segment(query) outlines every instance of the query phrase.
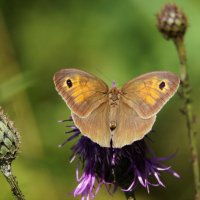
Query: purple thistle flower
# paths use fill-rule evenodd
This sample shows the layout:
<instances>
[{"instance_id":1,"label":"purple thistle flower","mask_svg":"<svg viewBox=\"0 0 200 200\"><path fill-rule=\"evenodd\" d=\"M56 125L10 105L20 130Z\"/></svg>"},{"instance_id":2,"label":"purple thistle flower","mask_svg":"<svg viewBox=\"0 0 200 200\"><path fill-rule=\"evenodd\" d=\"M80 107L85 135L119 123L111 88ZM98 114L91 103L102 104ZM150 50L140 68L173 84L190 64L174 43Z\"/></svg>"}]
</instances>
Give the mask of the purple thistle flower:
<instances>
[{"instance_id":1,"label":"purple thistle flower","mask_svg":"<svg viewBox=\"0 0 200 200\"><path fill-rule=\"evenodd\" d=\"M134 191L137 185L139 184L146 188L149 194L150 186L160 186L165 187L164 183L161 180L161 172L165 172L169 173L178 178L179 178L179 175L169 167L164 165L162 162L170 159L173 155L166 157L157 157L153 151L148 147L144 139L135 142L120 149L116 148L108 148L102 147L95 143L85 136L81 136L79 129L75 125L66 126L73 129L66 134L72 134L60 147L64 145L69 141L77 137L79 138L77 142L71 149L73 153L72 155L71 162L73 162L76 158L78 161L78 166L76 172L76 177L78 185L73 192L74 197L81 196L81 200L90 200L94 198L98 192L101 186L105 186L108 192L112 195L117 189L119 187L125 192L129 192ZM82 166L83 174L79 177L80 166ZM68 120L63 121L71 121L73 122L71 118ZM151 181L154 179L154 182Z\"/></svg>"}]
</instances>

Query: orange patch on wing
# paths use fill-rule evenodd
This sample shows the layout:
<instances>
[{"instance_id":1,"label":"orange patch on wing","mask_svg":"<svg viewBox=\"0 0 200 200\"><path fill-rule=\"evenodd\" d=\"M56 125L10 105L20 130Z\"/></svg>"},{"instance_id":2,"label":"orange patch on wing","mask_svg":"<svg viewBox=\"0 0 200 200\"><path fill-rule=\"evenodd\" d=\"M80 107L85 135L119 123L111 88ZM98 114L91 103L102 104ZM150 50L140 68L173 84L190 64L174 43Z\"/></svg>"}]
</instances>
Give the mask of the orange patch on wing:
<instances>
[{"instance_id":1,"label":"orange patch on wing","mask_svg":"<svg viewBox=\"0 0 200 200\"><path fill-rule=\"evenodd\" d=\"M145 99L146 103L151 104L149 105L154 105L156 101L155 100L155 99L148 95Z\"/></svg>"},{"instance_id":2,"label":"orange patch on wing","mask_svg":"<svg viewBox=\"0 0 200 200\"><path fill-rule=\"evenodd\" d=\"M79 95L78 97L74 99L75 104L76 103L80 103L84 101L85 99L84 95Z\"/></svg>"},{"instance_id":3,"label":"orange patch on wing","mask_svg":"<svg viewBox=\"0 0 200 200\"><path fill-rule=\"evenodd\" d=\"M161 81L158 79L156 78L158 77L152 77L152 78L145 82L145 86L146 86L143 90L143 95L142 95L144 100L147 103L151 105L154 105L158 99L159 99L161 95L160 92L162 93L166 93L167 89L169 88L168 81L167 79L162 80L164 83L165 81L165 88L162 89L164 90L160 90L159 87L159 85Z\"/></svg>"},{"instance_id":4,"label":"orange patch on wing","mask_svg":"<svg viewBox=\"0 0 200 200\"><path fill-rule=\"evenodd\" d=\"M77 76L72 78L66 77L63 85L63 87L67 90L65 91L70 91L71 89L71 96L74 97L74 102L78 104L82 103L82 102L90 96L91 96L91 92L94 91L95 87L95 85L87 81L87 79L84 80L82 76L82 78L79 76ZM72 87L69 88L66 83L66 82L69 78L72 82Z\"/></svg>"}]
</instances>

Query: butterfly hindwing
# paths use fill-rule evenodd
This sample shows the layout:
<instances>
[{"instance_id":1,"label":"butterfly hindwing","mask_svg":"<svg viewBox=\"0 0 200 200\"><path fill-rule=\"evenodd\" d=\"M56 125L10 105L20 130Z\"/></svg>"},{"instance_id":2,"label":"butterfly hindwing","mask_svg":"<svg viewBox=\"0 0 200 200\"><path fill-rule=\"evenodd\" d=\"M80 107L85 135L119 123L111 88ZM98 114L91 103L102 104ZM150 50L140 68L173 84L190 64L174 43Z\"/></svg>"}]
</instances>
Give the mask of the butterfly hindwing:
<instances>
[{"instance_id":1,"label":"butterfly hindwing","mask_svg":"<svg viewBox=\"0 0 200 200\"><path fill-rule=\"evenodd\" d=\"M121 101L119 105L118 116L117 126L112 138L113 147L116 148L120 148L126 145L128 145L136 141L141 139L151 130L154 123L156 119L156 116L153 116L147 119L143 119L138 115L134 109L127 104L122 101Z\"/></svg>"},{"instance_id":2,"label":"butterfly hindwing","mask_svg":"<svg viewBox=\"0 0 200 200\"><path fill-rule=\"evenodd\" d=\"M109 111L108 113L109 105L108 101L104 103L103 103L88 116L83 118L80 117L75 114L72 113L72 117L75 124L80 130L82 134L90 138L92 141L97 143L101 146L106 147L110 147L111 136L109 127L108 123L108 119Z\"/></svg>"}]
</instances>

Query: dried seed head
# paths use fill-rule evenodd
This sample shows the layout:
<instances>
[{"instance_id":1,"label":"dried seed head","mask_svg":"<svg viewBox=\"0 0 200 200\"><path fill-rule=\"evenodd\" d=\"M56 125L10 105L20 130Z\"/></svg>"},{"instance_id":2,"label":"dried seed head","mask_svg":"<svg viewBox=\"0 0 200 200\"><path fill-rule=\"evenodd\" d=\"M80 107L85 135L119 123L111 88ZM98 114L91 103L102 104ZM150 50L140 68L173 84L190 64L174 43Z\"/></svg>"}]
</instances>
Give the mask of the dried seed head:
<instances>
[{"instance_id":1,"label":"dried seed head","mask_svg":"<svg viewBox=\"0 0 200 200\"><path fill-rule=\"evenodd\" d=\"M186 31L187 27L187 20L186 16L182 10L177 6L174 4L166 4L161 10L159 14L157 14L157 26L159 30L164 36L167 39L175 39L178 37L183 37Z\"/></svg>"},{"instance_id":2,"label":"dried seed head","mask_svg":"<svg viewBox=\"0 0 200 200\"><path fill-rule=\"evenodd\" d=\"M16 158L20 143L20 138L19 134L15 128L14 128L13 124L3 112L3 111L0 106L0 165L8 163L10 163Z\"/></svg>"}]
</instances>

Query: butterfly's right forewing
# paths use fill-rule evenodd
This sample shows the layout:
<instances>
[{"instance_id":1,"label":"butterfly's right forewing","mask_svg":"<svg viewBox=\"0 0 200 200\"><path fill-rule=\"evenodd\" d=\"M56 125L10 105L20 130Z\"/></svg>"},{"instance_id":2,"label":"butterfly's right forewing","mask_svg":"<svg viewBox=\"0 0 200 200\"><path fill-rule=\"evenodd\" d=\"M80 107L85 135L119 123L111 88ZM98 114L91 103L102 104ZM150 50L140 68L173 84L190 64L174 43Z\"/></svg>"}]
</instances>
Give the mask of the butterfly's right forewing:
<instances>
[{"instance_id":1,"label":"butterfly's right forewing","mask_svg":"<svg viewBox=\"0 0 200 200\"><path fill-rule=\"evenodd\" d=\"M80 117L86 117L94 110L100 105L107 100L108 86L100 79L90 74L80 70L74 69L63 69L59 71L54 75L54 82L57 90L67 104L71 111Z\"/></svg>"}]
</instances>

